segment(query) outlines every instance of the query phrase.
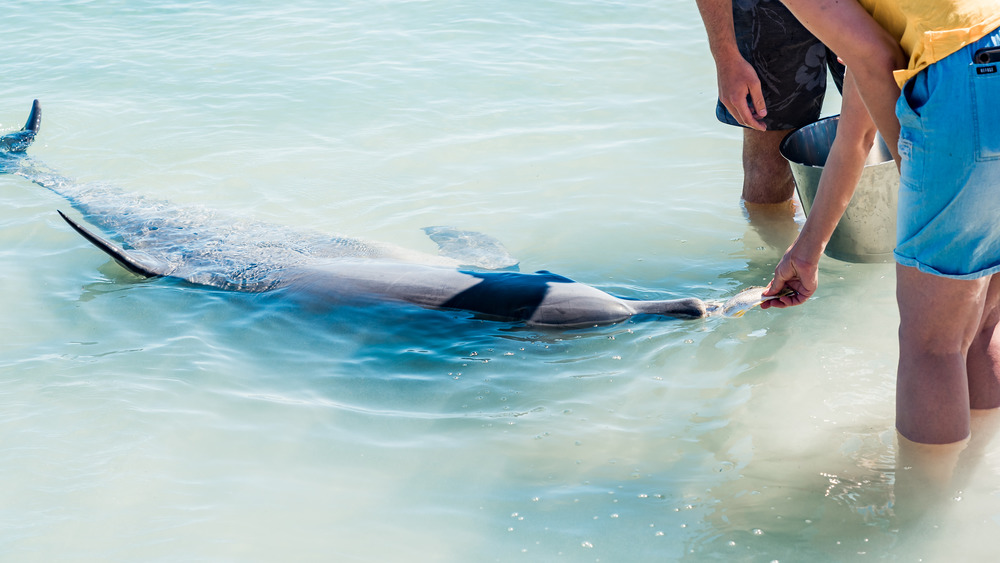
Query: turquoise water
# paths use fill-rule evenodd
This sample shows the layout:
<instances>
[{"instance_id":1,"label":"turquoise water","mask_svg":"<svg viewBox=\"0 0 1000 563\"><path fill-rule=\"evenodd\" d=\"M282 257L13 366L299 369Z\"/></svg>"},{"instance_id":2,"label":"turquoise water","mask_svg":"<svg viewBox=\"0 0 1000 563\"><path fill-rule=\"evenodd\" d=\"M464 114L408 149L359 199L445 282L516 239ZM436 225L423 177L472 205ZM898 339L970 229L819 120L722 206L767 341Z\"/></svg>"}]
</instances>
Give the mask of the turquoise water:
<instances>
[{"instance_id":1,"label":"turquoise water","mask_svg":"<svg viewBox=\"0 0 1000 563\"><path fill-rule=\"evenodd\" d=\"M1000 522L1000 443L982 438L967 450L941 500L927 505L922 518L905 518L907 472L892 429L896 322L892 266L823 262L820 296L791 311L752 311L740 319L637 321L593 329L548 331L396 306L318 312L128 275L69 229L54 212L66 202L19 177L0 176L0 476L0 559L15 561L673 561L985 560L995 553ZM696 9L692 2L530 1L233 2L19 2L6 6L0 127L20 128L34 97L44 104L42 132L31 154L69 177L276 224L375 239L433 253L419 228L444 223L495 235L521 260L521 271L547 269L628 297L717 299L767 280L796 222L750 222L739 201L739 134L714 120L714 72Z\"/></svg>"}]
</instances>

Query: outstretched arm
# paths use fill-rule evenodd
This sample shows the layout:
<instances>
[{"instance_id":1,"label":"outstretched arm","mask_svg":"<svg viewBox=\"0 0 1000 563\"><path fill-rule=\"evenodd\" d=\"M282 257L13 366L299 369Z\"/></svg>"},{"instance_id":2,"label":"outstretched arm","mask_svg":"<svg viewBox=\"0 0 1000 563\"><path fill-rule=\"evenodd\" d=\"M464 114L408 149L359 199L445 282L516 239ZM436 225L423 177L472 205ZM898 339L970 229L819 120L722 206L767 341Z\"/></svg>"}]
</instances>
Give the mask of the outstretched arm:
<instances>
[{"instance_id":1,"label":"outstretched arm","mask_svg":"<svg viewBox=\"0 0 1000 563\"><path fill-rule=\"evenodd\" d=\"M732 10L732 0L696 0L708 35L709 46L716 64L719 93L719 99L740 124L762 131L767 127L759 120L767 114L760 81L755 70L741 55L736 44Z\"/></svg>"},{"instance_id":2,"label":"outstretched arm","mask_svg":"<svg viewBox=\"0 0 1000 563\"><path fill-rule=\"evenodd\" d=\"M841 217L849 204L862 173L865 161L874 141L876 129L857 90L850 66L845 76L842 109L835 138L821 176L815 200L806 222L796 240L783 257L776 268L774 278L763 295L767 296L778 295L786 286L797 293L763 302L762 308L783 307L800 304L813 295L818 285L818 262Z\"/></svg>"},{"instance_id":3,"label":"outstretched arm","mask_svg":"<svg viewBox=\"0 0 1000 563\"><path fill-rule=\"evenodd\" d=\"M906 59L898 42L869 15L859 3L853 0L781 0L806 28L838 55L853 73L862 99L898 165L899 161L897 146L899 134L899 124L895 114L895 105L901 93L891 72L906 67Z\"/></svg>"}]
</instances>

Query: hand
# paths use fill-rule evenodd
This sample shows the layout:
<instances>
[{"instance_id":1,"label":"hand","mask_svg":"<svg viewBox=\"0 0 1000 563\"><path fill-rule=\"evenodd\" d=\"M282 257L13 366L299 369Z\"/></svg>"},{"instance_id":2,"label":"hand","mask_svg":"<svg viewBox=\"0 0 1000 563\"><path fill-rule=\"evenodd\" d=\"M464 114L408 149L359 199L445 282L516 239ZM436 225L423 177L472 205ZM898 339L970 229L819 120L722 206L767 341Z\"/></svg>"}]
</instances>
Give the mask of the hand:
<instances>
[{"instance_id":1,"label":"hand","mask_svg":"<svg viewBox=\"0 0 1000 563\"><path fill-rule=\"evenodd\" d=\"M796 256L796 248L794 244L785 254L776 268L774 277L762 295L765 297L777 295L785 289L792 289L795 293L764 301L761 306L762 310L772 307L783 308L801 304L814 294L818 286L818 259L814 261L802 259Z\"/></svg>"},{"instance_id":2,"label":"hand","mask_svg":"<svg viewBox=\"0 0 1000 563\"><path fill-rule=\"evenodd\" d=\"M761 83L754 68L740 56L736 56L725 62L717 62L717 69L719 92L719 99L735 119L741 124L750 128L762 131L766 130L766 126L760 119L766 116L767 112L761 87Z\"/></svg>"}]
</instances>

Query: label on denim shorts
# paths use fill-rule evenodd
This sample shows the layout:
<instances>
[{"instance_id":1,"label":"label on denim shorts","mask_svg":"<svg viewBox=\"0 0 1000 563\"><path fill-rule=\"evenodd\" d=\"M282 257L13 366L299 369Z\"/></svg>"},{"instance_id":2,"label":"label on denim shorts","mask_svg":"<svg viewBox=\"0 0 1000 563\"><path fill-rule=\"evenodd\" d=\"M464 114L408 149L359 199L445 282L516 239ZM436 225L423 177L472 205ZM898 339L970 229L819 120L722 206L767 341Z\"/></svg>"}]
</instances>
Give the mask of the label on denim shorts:
<instances>
[{"instance_id":1,"label":"label on denim shorts","mask_svg":"<svg viewBox=\"0 0 1000 563\"><path fill-rule=\"evenodd\" d=\"M991 160L1000 159L1000 106L997 102L1000 98L1000 75L995 64L975 65L976 74L970 74L973 96L972 113L974 120L975 131L977 143L976 154L978 160Z\"/></svg>"},{"instance_id":2,"label":"label on denim shorts","mask_svg":"<svg viewBox=\"0 0 1000 563\"><path fill-rule=\"evenodd\" d=\"M912 155L912 142L908 139L903 138L901 137L898 142L897 149L899 155L901 159L910 159Z\"/></svg>"}]
</instances>

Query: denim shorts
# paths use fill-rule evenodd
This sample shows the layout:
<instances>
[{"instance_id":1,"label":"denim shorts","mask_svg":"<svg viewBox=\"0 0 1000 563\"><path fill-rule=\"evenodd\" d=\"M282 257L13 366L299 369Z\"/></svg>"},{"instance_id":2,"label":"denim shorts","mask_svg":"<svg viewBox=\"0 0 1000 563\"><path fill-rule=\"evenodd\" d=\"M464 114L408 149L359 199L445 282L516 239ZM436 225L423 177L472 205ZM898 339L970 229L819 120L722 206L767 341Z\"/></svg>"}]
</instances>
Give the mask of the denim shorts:
<instances>
[{"instance_id":1,"label":"denim shorts","mask_svg":"<svg viewBox=\"0 0 1000 563\"><path fill-rule=\"evenodd\" d=\"M958 279L974 279L1000 272L1000 63L973 64L973 53L980 48L1000 45L1000 29L929 67L907 82L896 105L901 131L898 147L901 160L901 172L895 256L897 263L931 274Z\"/></svg>"},{"instance_id":2,"label":"denim shorts","mask_svg":"<svg viewBox=\"0 0 1000 563\"><path fill-rule=\"evenodd\" d=\"M829 68L838 89L842 89L844 66L837 61L836 55L810 33L788 10L779 0L733 0L733 13L736 41L741 54L754 68L760 80L768 114L761 120L769 130L787 130L804 126L816 121L820 116L827 85L827 69ZM719 100L716 109L716 117L724 123L741 126Z\"/></svg>"}]
</instances>

